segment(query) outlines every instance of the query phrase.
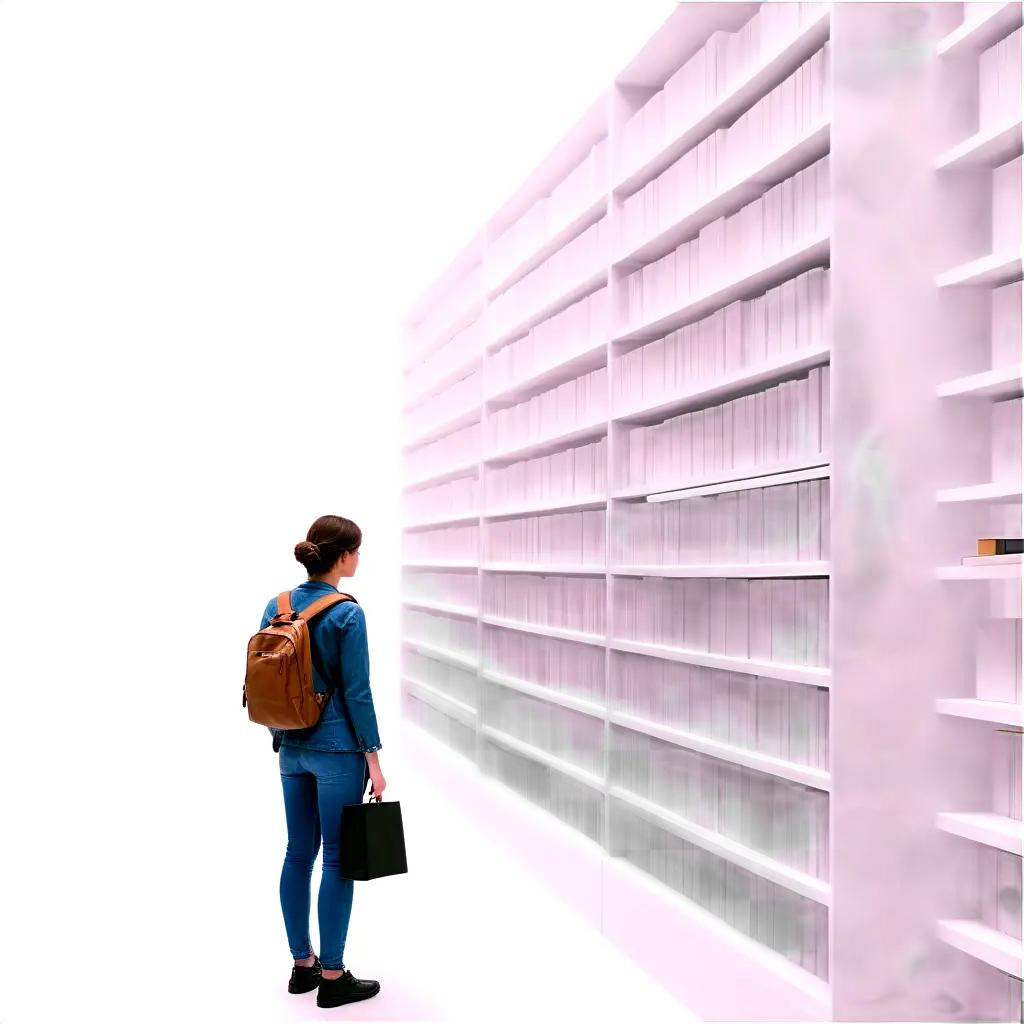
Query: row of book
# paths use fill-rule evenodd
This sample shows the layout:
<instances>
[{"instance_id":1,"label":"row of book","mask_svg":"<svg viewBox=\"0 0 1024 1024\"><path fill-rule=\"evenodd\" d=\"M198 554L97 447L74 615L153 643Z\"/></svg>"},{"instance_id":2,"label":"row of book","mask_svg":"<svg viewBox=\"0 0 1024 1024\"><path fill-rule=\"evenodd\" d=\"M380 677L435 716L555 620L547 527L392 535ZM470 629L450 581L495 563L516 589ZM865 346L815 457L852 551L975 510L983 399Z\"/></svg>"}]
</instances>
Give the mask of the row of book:
<instances>
[{"instance_id":1,"label":"row of book","mask_svg":"<svg viewBox=\"0 0 1024 1024\"><path fill-rule=\"evenodd\" d=\"M414 439L464 413L474 412L479 418L483 396L483 374L477 367L450 384L440 392L429 395L405 411L403 417L406 437Z\"/></svg>"},{"instance_id":2,"label":"row of book","mask_svg":"<svg viewBox=\"0 0 1024 1024\"><path fill-rule=\"evenodd\" d=\"M996 369L1018 365L1022 359L1022 281L1017 281L991 290L990 317L991 367Z\"/></svg>"},{"instance_id":3,"label":"row of book","mask_svg":"<svg viewBox=\"0 0 1024 1024\"><path fill-rule=\"evenodd\" d=\"M657 724L671 727L686 733L774 757L791 763L827 770L829 766L829 693L825 688L613 651L609 700L611 708Z\"/></svg>"},{"instance_id":4,"label":"row of book","mask_svg":"<svg viewBox=\"0 0 1024 1024\"><path fill-rule=\"evenodd\" d=\"M613 515L610 533L613 560L622 565L693 565L781 563L828 560L830 547L829 480L819 479L762 488L754 488L670 502L622 504Z\"/></svg>"},{"instance_id":5,"label":"row of book","mask_svg":"<svg viewBox=\"0 0 1024 1024\"><path fill-rule=\"evenodd\" d=\"M424 348L430 350L447 334L455 334L454 325L482 295L484 282L484 267L478 261L467 272L452 280L444 292L435 297L419 322L410 326L407 349L410 354Z\"/></svg>"},{"instance_id":6,"label":"row of book","mask_svg":"<svg viewBox=\"0 0 1024 1024\"><path fill-rule=\"evenodd\" d=\"M475 671L430 656L407 646L402 653L402 675L417 682L425 684L474 709L478 706L478 678Z\"/></svg>"},{"instance_id":7,"label":"row of book","mask_svg":"<svg viewBox=\"0 0 1024 1024\"><path fill-rule=\"evenodd\" d=\"M622 801L612 800L609 838L614 852L745 935L821 979L828 980L828 909L821 904L770 881L693 844L657 825Z\"/></svg>"},{"instance_id":8,"label":"row of book","mask_svg":"<svg viewBox=\"0 0 1024 1024\"><path fill-rule=\"evenodd\" d=\"M809 349L822 347L830 343L829 271L816 267L756 297L732 303L661 338L631 350L613 362L613 381L616 413L626 413L641 403L651 405L742 373Z\"/></svg>"},{"instance_id":9,"label":"row of book","mask_svg":"<svg viewBox=\"0 0 1024 1024\"><path fill-rule=\"evenodd\" d=\"M555 369L576 353L589 351L606 340L608 331L608 289L602 287L536 325L522 336L489 354L485 364L486 389L489 396L499 394L504 390L517 385L548 369Z\"/></svg>"},{"instance_id":10,"label":"row of book","mask_svg":"<svg viewBox=\"0 0 1024 1024\"><path fill-rule=\"evenodd\" d=\"M579 376L510 407L492 412L487 419L488 448L497 451L531 443L606 418L608 405L608 371L606 365Z\"/></svg>"},{"instance_id":11,"label":"row of book","mask_svg":"<svg viewBox=\"0 0 1024 1024\"><path fill-rule=\"evenodd\" d=\"M592 203L602 198L607 189L608 169L608 142L606 138L597 142L588 152L548 194L531 205L529 209L499 235L488 243L489 284L495 287L519 265L536 251L561 228L571 222Z\"/></svg>"},{"instance_id":12,"label":"row of book","mask_svg":"<svg viewBox=\"0 0 1024 1024\"><path fill-rule=\"evenodd\" d=\"M612 732L610 782L653 802L688 821L759 852L780 863L817 878L828 878L828 793L714 758L641 733L614 725Z\"/></svg>"},{"instance_id":13,"label":"row of book","mask_svg":"<svg viewBox=\"0 0 1024 1024\"><path fill-rule=\"evenodd\" d=\"M667 490L740 470L772 467L805 461L812 465L830 451L830 370L826 366L809 371L809 376L771 387L729 402L676 416L652 425L635 427L624 432L615 476L617 487Z\"/></svg>"},{"instance_id":14,"label":"row of book","mask_svg":"<svg viewBox=\"0 0 1024 1024\"><path fill-rule=\"evenodd\" d=\"M472 620L406 608L404 612L403 638L441 648L456 654L475 657L478 652L477 623Z\"/></svg>"},{"instance_id":15,"label":"row of book","mask_svg":"<svg viewBox=\"0 0 1024 1024\"><path fill-rule=\"evenodd\" d=\"M992 403L992 434L991 461L992 481L1020 483L1022 475L1022 398Z\"/></svg>"},{"instance_id":16,"label":"row of book","mask_svg":"<svg viewBox=\"0 0 1024 1024\"><path fill-rule=\"evenodd\" d=\"M491 523L488 529L486 559L491 562L511 562L536 564L538 569L556 563L576 567L605 565L605 531L606 511L601 509L502 520Z\"/></svg>"},{"instance_id":17,"label":"row of book","mask_svg":"<svg viewBox=\"0 0 1024 1024\"><path fill-rule=\"evenodd\" d=\"M526 502L550 502L580 498L588 499L606 494L608 447L606 437L596 442L567 449L545 456L511 464L505 467L488 469L485 476L486 503L489 511L513 508Z\"/></svg>"},{"instance_id":18,"label":"row of book","mask_svg":"<svg viewBox=\"0 0 1024 1024\"><path fill-rule=\"evenodd\" d=\"M550 638L487 625L483 637L485 669L493 673L535 684L551 691L599 703L605 700L605 648L556 638Z\"/></svg>"},{"instance_id":19,"label":"row of book","mask_svg":"<svg viewBox=\"0 0 1024 1024\"><path fill-rule=\"evenodd\" d=\"M983 131L1001 125L1010 120L1019 120L1021 113L1022 75L1022 41L1021 28L983 51L978 57L978 78L979 130Z\"/></svg>"},{"instance_id":20,"label":"row of book","mask_svg":"<svg viewBox=\"0 0 1024 1024\"><path fill-rule=\"evenodd\" d=\"M449 471L479 459L481 453L482 433L481 424L477 422L457 429L436 440L403 453L403 472L407 485L414 485L422 479Z\"/></svg>"},{"instance_id":21,"label":"row of book","mask_svg":"<svg viewBox=\"0 0 1024 1024\"><path fill-rule=\"evenodd\" d=\"M994 732L991 745L992 759L992 812L1018 821L1022 820L1022 782L1024 778L1022 767L1022 738L1021 733Z\"/></svg>"},{"instance_id":22,"label":"row of book","mask_svg":"<svg viewBox=\"0 0 1024 1024\"><path fill-rule=\"evenodd\" d=\"M1019 156L992 169L992 249L997 252L1007 249L1020 248L1022 237L1022 157ZM1020 115L1020 108L1018 104L1018 118Z\"/></svg>"},{"instance_id":23,"label":"row of book","mask_svg":"<svg viewBox=\"0 0 1024 1024\"><path fill-rule=\"evenodd\" d=\"M485 736L482 746L482 771L598 844L604 843L604 799L601 793L566 774L550 768L540 762L513 751Z\"/></svg>"},{"instance_id":24,"label":"row of book","mask_svg":"<svg viewBox=\"0 0 1024 1024\"><path fill-rule=\"evenodd\" d=\"M474 514L478 511L480 502L480 490L478 477L474 474L450 480L418 490L406 492L403 499L403 515L406 523L415 523L433 518L454 517L462 515Z\"/></svg>"},{"instance_id":25,"label":"row of book","mask_svg":"<svg viewBox=\"0 0 1024 1024\"><path fill-rule=\"evenodd\" d=\"M709 198L745 181L767 161L805 136L808 131L821 125L830 108L830 46L826 45L728 127L715 131L685 153L657 177L624 201L620 223L620 248L627 251L699 209ZM751 180L747 186L750 199L763 189Z\"/></svg>"},{"instance_id":26,"label":"row of book","mask_svg":"<svg viewBox=\"0 0 1024 1024\"><path fill-rule=\"evenodd\" d=\"M426 529L403 533L403 557L407 562L427 562L434 560L475 562L478 558L480 533L478 522L464 525L454 525L432 529Z\"/></svg>"},{"instance_id":27,"label":"row of book","mask_svg":"<svg viewBox=\"0 0 1024 1024\"><path fill-rule=\"evenodd\" d=\"M483 349L483 322L478 318L457 331L439 347L426 353L406 369L403 381L403 394L406 402L414 401L418 397L434 390L437 382L473 360Z\"/></svg>"},{"instance_id":28,"label":"row of book","mask_svg":"<svg viewBox=\"0 0 1024 1024\"><path fill-rule=\"evenodd\" d=\"M590 716L484 679L481 690L480 720L482 724L498 730L587 772L600 776L604 774L604 721L600 718Z\"/></svg>"},{"instance_id":29,"label":"row of book","mask_svg":"<svg viewBox=\"0 0 1024 1024\"><path fill-rule=\"evenodd\" d=\"M522 574L486 573L483 579L483 611L485 615L525 623L579 631L585 633L603 635L605 628L605 582L603 578Z\"/></svg>"},{"instance_id":30,"label":"row of book","mask_svg":"<svg viewBox=\"0 0 1024 1024\"><path fill-rule=\"evenodd\" d=\"M681 650L790 665L824 667L829 664L829 580L819 577L790 579L626 578L614 579L612 600L614 637L619 640L662 645Z\"/></svg>"},{"instance_id":31,"label":"row of book","mask_svg":"<svg viewBox=\"0 0 1024 1024\"><path fill-rule=\"evenodd\" d=\"M402 582L402 597L409 599L457 606L470 610L478 609L478 575L476 570L457 570L431 571L412 568L407 568L403 571Z\"/></svg>"},{"instance_id":32,"label":"row of book","mask_svg":"<svg viewBox=\"0 0 1024 1024\"><path fill-rule=\"evenodd\" d=\"M664 256L627 276L620 315L624 328L630 329L686 306L695 297L706 294L828 230L831 222L831 191L829 181L829 156L825 157L778 184L730 216L718 218L701 228L697 235Z\"/></svg>"},{"instance_id":33,"label":"row of book","mask_svg":"<svg viewBox=\"0 0 1024 1024\"><path fill-rule=\"evenodd\" d=\"M981 619L977 625L975 690L977 699L1009 703L1020 703L1022 699L1022 625L1022 619Z\"/></svg>"},{"instance_id":34,"label":"row of book","mask_svg":"<svg viewBox=\"0 0 1024 1024\"><path fill-rule=\"evenodd\" d=\"M529 318L533 313L559 297L568 287L597 273L608 264L610 229L607 218L602 218L583 231L549 257L535 269L490 301L487 310L487 336L493 340Z\"/></svg>"},{"instance_id":35,"label":"row of book","mask_svg":"<svg viewBox=\"0 0 1024 1024\"><path fill-rule=\"evenodd\" d=\"M440 710L418 696L404 685L401 690L401 716L441 742L457 753L475 763L477 742L476 729L450 714Z\"/></svg>"},{"instance_id":36,"label":"row of book","mask_svg":"<svg viewBox=\"0 0 1024 1024\"><path fill-rule=\"evenodd\" d=\"M974 852L974 862L964 876L958 878L957 891L962 902L954 916L977 920L1003 934L1018 940L1022 939L1022 860L1021 856L980 844Z\"/></svg>"},{"instance_id":37,"label":"row of book","mask_svg":"<svg viewBox=\"0 0 1024 1024\"><path fill-rule=\"evenodd\" d=\"M823 3L766 3L736 32L715 31L707 40L626 123L622 130L622 145L619 151L620 170L625 171L638 162L637 157L659 150L671 139L700 119L743 80L761 66L769 56L798 35L803 28L819 17Z\"/></svg>"}]
</instances>

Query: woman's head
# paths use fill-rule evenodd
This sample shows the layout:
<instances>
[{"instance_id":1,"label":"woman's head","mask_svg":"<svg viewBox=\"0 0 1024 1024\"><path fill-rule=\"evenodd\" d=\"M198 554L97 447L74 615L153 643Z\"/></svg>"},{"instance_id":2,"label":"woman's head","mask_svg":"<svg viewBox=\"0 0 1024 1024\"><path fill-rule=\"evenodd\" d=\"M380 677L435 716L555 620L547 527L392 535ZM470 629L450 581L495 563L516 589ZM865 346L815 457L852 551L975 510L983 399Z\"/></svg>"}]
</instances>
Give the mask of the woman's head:
<instances>
[{"instance_id":1,"label":"woman's head","mask_svg":"<svg viewBox=\"0 0 1024 1024\"><path fill-rule=\"evenodd\" d=\"M294 549L295 558L305 567L310 577L322 576L338 571L339 576L353 576L357 568L362 537L360 528L352 521L339 516L327 515L319 518L314 522L307 533L306 540L299 542Z\"/></svg>"}]
</instances>

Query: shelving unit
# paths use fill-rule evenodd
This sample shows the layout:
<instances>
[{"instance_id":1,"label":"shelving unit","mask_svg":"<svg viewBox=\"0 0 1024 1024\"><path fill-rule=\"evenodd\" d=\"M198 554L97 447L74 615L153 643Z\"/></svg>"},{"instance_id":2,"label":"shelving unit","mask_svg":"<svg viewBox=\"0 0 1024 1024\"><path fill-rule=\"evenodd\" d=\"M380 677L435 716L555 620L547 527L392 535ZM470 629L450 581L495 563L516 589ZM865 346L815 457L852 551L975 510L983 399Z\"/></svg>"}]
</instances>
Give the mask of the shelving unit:
<instances>
[{"instance_id":1,"label":"shelving unit","mask_svg":"<svg viewBox=\"0 0 1024 1024\"><path fill-rule=\"evenodd\" d=\"M997 123L973 119L979 55L1020 26L1020 4L985 5L961 24L962 4L683 3L465 249L407 319L406 377L451 344L451 357L408 387L406 533L475 527L474 540L406 555L405 574L431 574L431 594L409 587L407 615L430 615L453 646L404 638L403 713L473 762L462 770L500 782L547 814L517 816L507 841L580 910L706 1019L936 1019L941 999L955 999L960 1014L1015 1021L1021 971L1011 969L1021 943L944 896L956 888L960 863L942 845L1020 857L1019 809L1014 817L985 802L992 796L985 747L996 729L1024 726L1018 703L981 699L963 666L973 664L974 628L1020 578L1020 566L955 564L1021 508L1021 482L982 468L992 408L1021 398L1021 365L975 352L990 327L989 292L1021 278L1021 248L979 226L992 171L1022 153L1020 111L1009 111ZM941 978L910 977L913 959L941 942L957 961ZM872 91L858 85L863 53L909 53L911 70L874 69ZM479 405L444 397L471 373L479 373ZM664 936L708 952L699 972ZM786 850L817 852L811 871L791 866ZM596 879L601 906L579 894L576 878ZM687 79L686 66L718 60L722 71ZM775 225L769 241L735 232ZM914 123L922 145L902 145Z\"/></svg>"},{"instance_id":2,"label":"shelving unit","mask_svg":"<svg viewBox=\"0 0 1024 1024\"><path fill-rule=\"evenodd\" d=\"M1022 152L1020 88L1021 3L965 4L965 21L938 41L936 88L967 99L940 119L935 165L945 209L938 238L942 261L936 279L937 313L948 325L935 341L947 347L939 360L937 439L946 446L943 469L961 479L987 482L937 490L936 570L941 599L934 611L949 625L944 645L949 656L935 706L945 724L942 763L933 762L936 779L935 824L941 837L952 837L936 849L946 893L935 905L937 938L957 955L951 963L975 989L992 995L988 1019L1013 1019L1021 1004L1021 856L1022 852L1020 735L1024 722L1021 700L1019 644L1021 557L1006 556L960 564L956 555L970 555L979 536L1021 536L1021 466L1011 438L997 424L1021 403L1021 259L1019 170L1015 201L1011 181ZM1009 56L1011 43L1017 49L1015 72Z\"/></svg>"}]
</instances>

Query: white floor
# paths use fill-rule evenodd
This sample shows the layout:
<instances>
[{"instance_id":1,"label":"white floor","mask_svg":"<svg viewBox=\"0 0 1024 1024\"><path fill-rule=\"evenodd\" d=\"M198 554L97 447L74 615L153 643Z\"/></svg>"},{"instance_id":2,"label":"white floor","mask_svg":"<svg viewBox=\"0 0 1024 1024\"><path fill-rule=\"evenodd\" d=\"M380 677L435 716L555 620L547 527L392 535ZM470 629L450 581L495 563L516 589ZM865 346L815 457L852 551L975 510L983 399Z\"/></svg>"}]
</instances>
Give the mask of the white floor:
<instances>
[{"instance_id":1,"label":"white floor","mask_svg":"<svg viewBox=\"0 0 1024 1024\"><path fill-rule=\"evenodd\" d=\"M97 765L116 786L84 773L80 791L52 806L34 797L37 822L29 830L47 841L10 844L4 878L4 923L0 930L0 1024L60 1020L246 1022L345 1019L376 1021L610 1021L637 1020L683 1024L698 1018L526 872L447 795L430 784L401 738L412 725L390 724L385 766L389 799L401 800L410 852L409 874L357 884L345 960L356 975L380 979L383 991L371 1000L333 1010L318 1010L313 993L294 997L285 992L291 966L276 891L285 840L280 784L268 739L240 727L238 745L221 746L212 765L211 744L183 739L178 758L137 777L122 770L142 755L114 744ZM315 902L319 863L314 873L313 940L316 945ZM64 824L54 842L53 814Z\"/></svg>"},{"instance_id":2,"label":"white floor","mask_svg":"<svg viewBox=\"0 0 1024 1024\"><path fill-rule=\"evenodd\" d=\"M393 741L386 764L389 789L384 795L401 801L406 831L414 840L415 861L408 875L357 884L345 960L355 974L380 979L383 991L371 1000L336 1011L318 1011L313 996L293 997L283 994L276 974L263 998L272 999L279 1020L336 1015L367 1021L464 1021L583 1020L589 1022L635 1019L681 1023L698 1020L652 979L526 873L461 811L459 805L425 781Z\"/></svg>"}]
</instances>

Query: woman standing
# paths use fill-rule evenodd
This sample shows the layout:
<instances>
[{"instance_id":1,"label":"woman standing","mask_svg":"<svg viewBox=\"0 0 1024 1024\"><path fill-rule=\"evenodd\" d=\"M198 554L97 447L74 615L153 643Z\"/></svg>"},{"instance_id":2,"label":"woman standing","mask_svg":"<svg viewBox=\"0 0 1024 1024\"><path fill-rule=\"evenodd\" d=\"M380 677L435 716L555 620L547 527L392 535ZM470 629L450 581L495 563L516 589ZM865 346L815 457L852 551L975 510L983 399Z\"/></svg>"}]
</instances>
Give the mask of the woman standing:
<instances>
[{"instance_id":1,"label":"woman standing","mask_svg":"<svg viewBox=\"0 0 1024 1024\"><path fill-rule=\"evenodd\" d=\"M377 757L381 748L369 679L369 658L364 611L357 603L348 601L335 604L315 617L309 625L312 664L316 689L336 688L316 725L300 730L273 730L283 788L288 836L287 850L280 880L280 901L294 965L287 990L297 994L318 988L317 1006L331 1007L371 997L381 990L378 981L357 979L344 967L343 957L353 897L353 881L340 876L339 843L342 806L361 802L368 769L373 797L380 800L386 784ZM295 558L307 569L308 580L291 591L291 608L298 612L326 594L339 593L338 583L356 573L362 537L359 527L348 519L329 515L318 518L295 549ZM309 935L312 869L323 838L322 877L317 905L322 959L314 953ZM277 611L277 596L268 603L260 629L267 627Z\"/></svg>"}]
</instances>

